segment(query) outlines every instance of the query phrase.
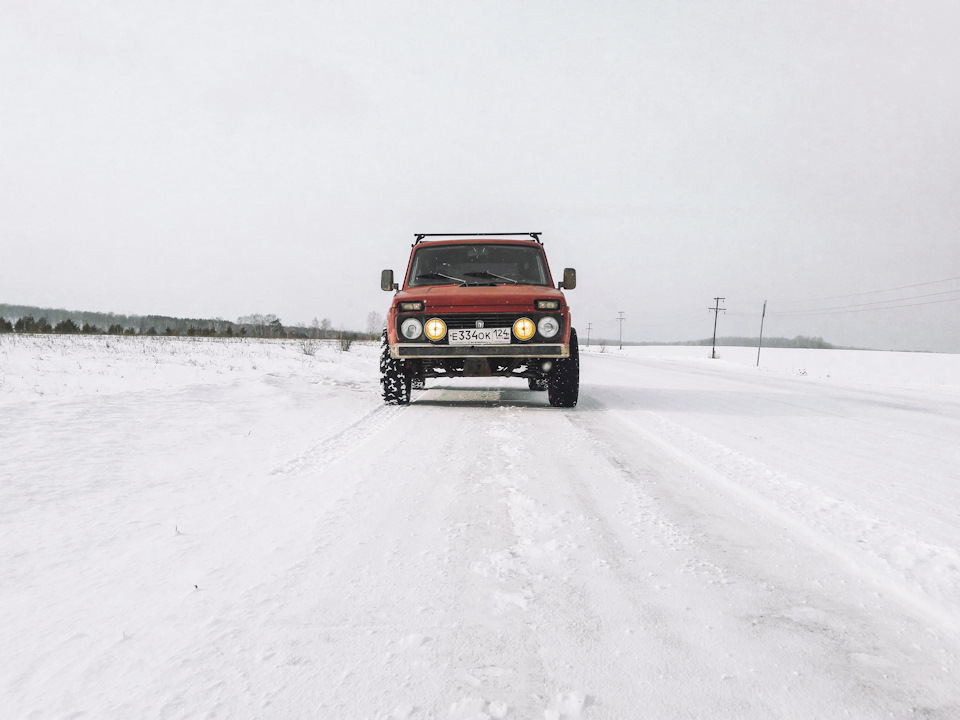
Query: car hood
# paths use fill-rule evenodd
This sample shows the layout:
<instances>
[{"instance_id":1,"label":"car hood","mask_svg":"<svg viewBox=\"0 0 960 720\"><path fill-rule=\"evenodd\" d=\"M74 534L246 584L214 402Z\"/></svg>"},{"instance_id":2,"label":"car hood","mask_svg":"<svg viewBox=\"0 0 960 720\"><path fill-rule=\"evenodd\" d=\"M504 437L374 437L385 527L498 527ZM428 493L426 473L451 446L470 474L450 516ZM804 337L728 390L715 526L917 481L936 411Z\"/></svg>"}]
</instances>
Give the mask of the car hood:
<instances>
[{"instance_id":1,"label":"car hood","mask_svg":"<svg viewBox=\"0 0 960 720\"><path fill-rule=\"evenodd\" d=\"M559 299L562 307L566 305L561 290L548 286L512 285L480 286L466 286L437 285L409 288L397 293L396 301L424 300L427 311L465 307L477 308L483 307L493 311L504 309L533 309L534 301L541 299Z\"/></svg>"}]
</instances>

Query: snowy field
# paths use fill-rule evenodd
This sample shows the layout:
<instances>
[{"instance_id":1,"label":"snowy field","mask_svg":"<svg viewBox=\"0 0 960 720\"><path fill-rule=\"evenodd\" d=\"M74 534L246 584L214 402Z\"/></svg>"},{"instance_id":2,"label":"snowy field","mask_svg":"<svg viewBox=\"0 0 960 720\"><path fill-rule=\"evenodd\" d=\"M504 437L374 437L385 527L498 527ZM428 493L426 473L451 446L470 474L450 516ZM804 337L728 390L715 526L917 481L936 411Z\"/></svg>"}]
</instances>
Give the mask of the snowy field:
<instances>
[{"instance_id":1,"label":"snowy field","mask_svg":"<svg viewBox=\"0 0 960 720\"><path fill-rule=\"evenodd\" d=\"M629 718L960 718L960 355L764 349L757 369L755 349L679 348L584 349L580 405L559 411L518 380L431 381L408 408L384 407L379 400L376 346L280 341L4 335L0 348L0 718L624 719Z\"/></svg>"}]
</instances>

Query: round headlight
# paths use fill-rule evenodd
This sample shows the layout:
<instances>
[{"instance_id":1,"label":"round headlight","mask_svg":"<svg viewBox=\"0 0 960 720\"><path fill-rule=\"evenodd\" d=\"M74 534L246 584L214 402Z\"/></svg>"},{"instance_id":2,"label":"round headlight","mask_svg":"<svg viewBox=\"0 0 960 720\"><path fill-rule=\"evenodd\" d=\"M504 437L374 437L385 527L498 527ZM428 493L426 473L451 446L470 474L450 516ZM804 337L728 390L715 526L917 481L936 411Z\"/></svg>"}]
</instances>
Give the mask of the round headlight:
<instances>
[{"instance_id":1,"label":"round headlight","mask_svg":"<svg viewBox=\"0 0 960 720\"><path fill-rule=\"evenodd\" d=\"M438 318L432 318L426 322L425 328L425 332L428 338L433 341L441 340L445 335L447 330L445 322Z\"/></svg>"},{"instance_id":2,"label":"round headlight","mask_svg":"<svg viewBox=\"0 0 960 720\"><path fill-rule=\"evenodd\" d=\"M559 331L560 325L556 318L549 316L545 316L540 319L537 326L540 335L546 338L553 338Z\"/></svg>"},{"instance_id":3,"label":"round headlight","mask_svg":"<svg viewBox=\"0 0 960 720\"><path fill-rule=\"evenodd\" d=\"M520 318L513 324L513 333L519 340L524 341L528 340L533 337L536 327L532 320L528 318Z\"/></svg>"},{"instance_id":4,"label":"round headlight","mask_svg":"<svg viewBox=\"0 0 960 720\"><path fill-rule=\"evenodd\" d=\"M416 318L408 318L401 323L401 333L403 337L409 340L413 340L418 338L421 336L423 329L422 323Z\"/></svg>"}]
</instances>

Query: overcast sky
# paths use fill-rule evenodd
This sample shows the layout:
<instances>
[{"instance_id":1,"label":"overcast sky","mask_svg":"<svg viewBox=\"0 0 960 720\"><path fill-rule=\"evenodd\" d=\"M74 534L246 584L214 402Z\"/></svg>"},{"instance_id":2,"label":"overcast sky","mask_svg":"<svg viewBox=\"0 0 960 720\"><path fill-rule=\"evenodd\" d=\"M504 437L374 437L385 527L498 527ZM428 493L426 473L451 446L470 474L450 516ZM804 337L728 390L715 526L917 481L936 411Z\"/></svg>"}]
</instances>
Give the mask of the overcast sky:
<instances>
[{"instance_id":1,"label":"overcast sky","mask_svg":"<svg viewBox=\"0 0 960 720\"><path fill-rule=\"evenodd\" d=\"M581 335L617 337L617 312L625 312L625 339L676 340L711 336L713 297L724 296L719 335L757 335L763 301L769 300L764 335L819 335L836 344L960 352L960 4L954 2L494 2L56 2L0 0L0 302L88 310L233 319L249 313L276 313L286 324L328 317L336 327L363 329L369 311L384 312L390 296L378 289L381 268L403 271L414 232L541 231L555 276L567 265L578 269L579 287L568 294Z\"/></svg>"}]
</instances>

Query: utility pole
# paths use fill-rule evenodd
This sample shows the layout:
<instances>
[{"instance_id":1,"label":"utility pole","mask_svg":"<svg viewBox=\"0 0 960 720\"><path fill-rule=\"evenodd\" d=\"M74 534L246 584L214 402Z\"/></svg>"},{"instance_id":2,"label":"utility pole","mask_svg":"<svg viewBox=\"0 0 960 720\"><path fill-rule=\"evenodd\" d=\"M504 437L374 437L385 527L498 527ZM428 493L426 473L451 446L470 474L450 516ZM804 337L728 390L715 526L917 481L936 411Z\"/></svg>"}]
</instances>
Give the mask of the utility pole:
<instances>
[{"instance_id":1,"label":"utility pole","mask_svg":"<svg viewBox=\"0 0 960 720\"><path fill-rule=\"evenodd\" d=\"M725 312L725 308L720 308L718 303L726 299L722 297L715 297L716 305L713 307L707 310L715 312L715 320L713 338L712 360L716 358L715 348L716 340L716 332L718 315L721 310Z\"/></svg>"},{"instance_id":2,"label":"utility pole","mask_svg":"<svg viewBox=\"0 0 960 720\"><path fill-rule=\"evenodd\" d=\"M590 332L592 327L592 323L588 323L587 330L588 334L587 335L587 341L586 346L589 347L590 343Z\"/></svg>"},{"instance_id":3,"label":"utility pole","mask_svg":"<svg viewBox=\"0 0 960 720\"><path fill-rule=\"evenodd\" d=\"M618 316L617 320L620 324L619 347L622 351L622 324L625 319L624 317L624 311L618 311Z\"/></svg>"},{"instance_id":4,"label":"utility pole","mask_svg":"<svg viewBox=\"0 0 960 720\"><path fill-rule=\"evenodd\" d=\"M762 345L763 326L767 301L765 300L764 302L761 319L760 334L758 345L757 362L757 367L759 367L760 356L760 352Z\"/></svg>"}]
</instances>

